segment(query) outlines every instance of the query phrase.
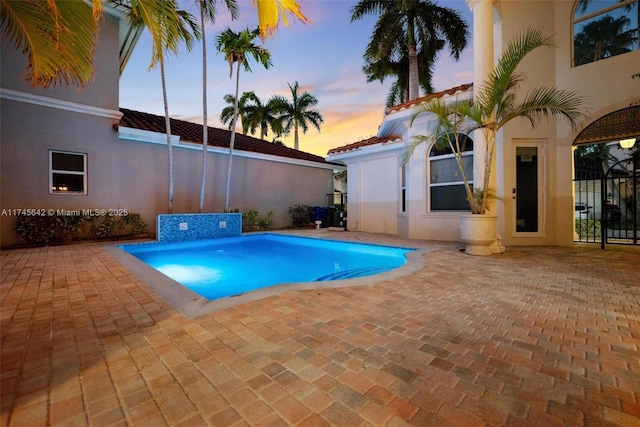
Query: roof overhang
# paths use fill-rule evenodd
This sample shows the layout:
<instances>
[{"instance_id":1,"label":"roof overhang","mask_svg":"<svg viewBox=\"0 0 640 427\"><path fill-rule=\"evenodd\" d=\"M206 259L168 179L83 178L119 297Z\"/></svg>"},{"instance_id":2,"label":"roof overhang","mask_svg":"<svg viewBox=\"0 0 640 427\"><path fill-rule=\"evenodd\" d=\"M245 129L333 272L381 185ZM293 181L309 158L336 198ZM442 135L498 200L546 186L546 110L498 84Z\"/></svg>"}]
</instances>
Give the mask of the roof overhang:
<instances>
[{"instance_id":1,"label":"roof overhang","mask_svg":"<svg viewBox=\"0 0 640 427\"><path fill-rule=\"evenodd\" d=\"M636 105L618 110L601 117L590 124L579 133L574 142L574 145L611 141L640 136L640 105Z\"/></svg>"}]
</instances>

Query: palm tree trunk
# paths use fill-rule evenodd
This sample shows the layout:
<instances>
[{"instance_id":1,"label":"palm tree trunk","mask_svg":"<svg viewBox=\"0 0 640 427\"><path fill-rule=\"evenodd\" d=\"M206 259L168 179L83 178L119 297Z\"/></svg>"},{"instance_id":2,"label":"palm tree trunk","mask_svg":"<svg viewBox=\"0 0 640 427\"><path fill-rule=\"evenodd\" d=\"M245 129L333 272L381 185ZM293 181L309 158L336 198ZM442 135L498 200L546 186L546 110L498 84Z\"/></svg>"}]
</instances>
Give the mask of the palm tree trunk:
<instances>
[{"instance_id":1,"label":"palm tree trunk","mask_svg":"<svg viewBox=\"0 0 640 427\"><path fill-rule=\"evenodd\" d=\"M205 25L203 0L200 0L200 15L201 21L202 41L203 39L202 48L203 82L203 144L202 167L201 188L200 193L199 208L198 210L201 214L204 210L204 206L206 182L207 163L208 143L208 130L207 117L208 113L207 104L207 72L206 49Z\"/></svg>"},{"instance_id":2,"label":"palm tree trunk","mask_svg":"<svg viewBox=\"0 0 640 427\"><path fill-rule=\"evenodd\" d=\"M417 50L415 38L415 29L413 16L408 16L407 34L408 44L409 70L409 95L406 101L410 101L419 98L419 78L417 58Z\"/></svg>"},{"instance_id":3,"label":"palm tree trunk","mask_svg":"<svg viewBox=\"0 0 640 427\"><path fill-rule=\"evenodd\" d=\"M238 119L238 105L239 83L240 68L243 62L239 61L237 67L236 84L235 96L234 109L234 113L231 126L231 134L230 138L229 151L227 173L226 187L225 204L224 211L229 213L230 209L230 188L232 165L233 152L235 140L237 117Z\"/></svg>"},{"instance_id":4,"label":"palm tree trunk","mask_svg":"<svg viewBox=\"0 0 640 427\"><path fill-rule=\"evenodd\" d=\"M409 95L407 101L410 101L419 98L419 88L417 55L416 44L409 45Z\"/></svg>"},{"instance_id":5,"label":"palm tree trunk","mask_svg":"<svg viewBox=\"0 0 640 427\"><path fill-rule=\"evenodd\" d=\"M168 154L168 174L169 178L168 189L168 213L171 214L173 210L174 182L173 159L173 154L171 136L171 131L166 84L166 80L164 64L164 60L160 59L161 82L162 84L163 98L165 117L165 125L167 138Z\"/></svg>"},{"instance_id":6,"label":"palm tree trunk","mask_svg":"<svg viewBox=\"0 0 640 427\"><path fill-rule=\"evenodd\" d=\"M294 122L294 148L295 150L299 150L299 144L298 127L298 123L296 119Z\"/></svg>"}]
</instances>

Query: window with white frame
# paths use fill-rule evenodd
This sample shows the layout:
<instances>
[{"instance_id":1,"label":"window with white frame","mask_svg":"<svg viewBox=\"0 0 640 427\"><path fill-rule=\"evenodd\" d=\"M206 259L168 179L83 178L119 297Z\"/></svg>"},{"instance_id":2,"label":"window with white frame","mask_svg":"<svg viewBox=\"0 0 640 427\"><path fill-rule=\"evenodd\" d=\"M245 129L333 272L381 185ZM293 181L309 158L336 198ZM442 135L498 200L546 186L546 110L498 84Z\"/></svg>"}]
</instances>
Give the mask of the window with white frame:
<instances>
[{"instance_id":1,"label":"window with white frame","mask_svg":"<svg viewBox=\"0 0 640 427\"><path fill-rule=\"evenodd\" d=\"M77 153L51 150L49 153L49 182L50 194L87 194L87 155L84 153Z\"/></svg>"},{"instance_id":2,"label":"window with white frame","mask_svg":"<svg viewBox=\"0 0 640 427\"><path fill-rule=\"evenodd\" d=\"M574 65L577 66L593 62L640 49L639 34L640 8L640 0L578 0L575 6L572 23L573 27Z\"/></svg>"},{"instance_id":3,"label":"window with white frame","mask_svg":"<svg viewBox=\"0 0 640 427\"><path fill-rule=\"evenodd\" d=\"M428 185L430 202L429 207L430 211L469 211L470 209L466 196L462 175L458 166L457 162L451 149L446 142L434 144L430 150L428 159L429 167L429 180ZM473 182L473 140L463 134L460 139L462 156L462 160L466 174L472 185Z\"/></svg>"}]
</instances>

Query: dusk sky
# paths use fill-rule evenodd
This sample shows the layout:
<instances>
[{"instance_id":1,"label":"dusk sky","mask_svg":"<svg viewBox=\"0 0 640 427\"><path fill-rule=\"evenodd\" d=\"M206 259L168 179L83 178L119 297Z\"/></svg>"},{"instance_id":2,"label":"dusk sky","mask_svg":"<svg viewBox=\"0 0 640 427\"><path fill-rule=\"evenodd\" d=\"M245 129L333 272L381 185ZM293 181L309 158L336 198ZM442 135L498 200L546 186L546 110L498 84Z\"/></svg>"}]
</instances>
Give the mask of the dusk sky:
<instances>
[{"instance_id":1,"label":"dusk sky","mask_svg":"<svg viewBox=\"0 0 640 427\"><path fill-rule=\"evenodd\" d=\"M313 23L306 25L290 18L288 28L281 23L274 37L265 41L264 45L272 54L272 67L266 70L261 65L251 62L252 73L240 72L240 93L253 90L265 103L274 93L291 97L288 85L298 81L301 91L307 91L318 99L317 109L324 119L320 133L312 126L306 134L300 134L300 150L325 157L328 150L375 135L383 117L386 97L392 80L368 83L362 70L363 55L378 17L373 16L350 23L351 9L357 0L301 0L302 10ZM249 0L239 0L240 16L236 21L231 21L228 11L219 4L216 23L206 27L208 67L208 126L227 128L219 122L220 111L226 106L222 96L235 92L235 66L233 79L229 79L229 67L222 54L216 52L214 38L228 25L235 31L257 27L257 15ZM190 53L182 46L177 57L171 57L166 65L170 117L202 124L202 47L198 42ZM162 93L159 68L148 70L151 53L150 35L146 31L138 43L120 81L120 105L125 108L163 115ZM473 81L471 39L467 48L457 62L448 56L448 46L441 52L436 65L433 86L438 91ZM471 29L472 16L464 0L439 0L437 4L459 11ZM184 8L193 8L194 0L179 0ZM293 147L293 134L282 139L288 147Z\"/></svg>"}]
</instances>

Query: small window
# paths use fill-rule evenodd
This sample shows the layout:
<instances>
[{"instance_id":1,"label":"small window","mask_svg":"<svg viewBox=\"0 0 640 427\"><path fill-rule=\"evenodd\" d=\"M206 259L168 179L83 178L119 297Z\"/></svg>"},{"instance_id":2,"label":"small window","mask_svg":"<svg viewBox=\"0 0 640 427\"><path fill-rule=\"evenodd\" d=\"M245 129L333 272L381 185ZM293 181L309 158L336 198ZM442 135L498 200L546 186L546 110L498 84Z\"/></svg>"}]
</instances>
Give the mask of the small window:
<instances>
[{"instance_id":1,"label":"small window","mask_svg":"<svg viewBox=\"0 0 640 427\"><path fill-rule=\"evenodd\" d=\"M429 177L430 211L469 211L470 209L466 196L462 175L452 151L450 147L446 144L434 144L429 153ZM460 139L462 147L463 164L468 178L473 184L473 141L469 137L462 135Z\"/></svg>"},{"instance_id":2,"label":"small window","mask_svg":"<svg viewBox=\"0 0 640 427\"><path fill-rule=\"evenodd\" d=\"M86 177L86 161L87 155L83 153L76 153L56 151L50 151L50 194L87 194Z\"/></svg>"},{"instance_id":3,"label":"small window","mask_svg":"<svg viewBox=\"0 0 640 427\"><path fill-rule=\"evenodd\" d=\"M640 44L638 39L639 17L639 0L602 0L598 1L584 0L578 0L575 7L573 18L574 65L577 66L593 62L640 49Z\"/></svg>"}]
</instances>

